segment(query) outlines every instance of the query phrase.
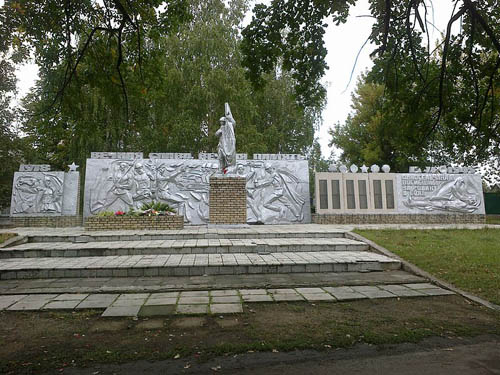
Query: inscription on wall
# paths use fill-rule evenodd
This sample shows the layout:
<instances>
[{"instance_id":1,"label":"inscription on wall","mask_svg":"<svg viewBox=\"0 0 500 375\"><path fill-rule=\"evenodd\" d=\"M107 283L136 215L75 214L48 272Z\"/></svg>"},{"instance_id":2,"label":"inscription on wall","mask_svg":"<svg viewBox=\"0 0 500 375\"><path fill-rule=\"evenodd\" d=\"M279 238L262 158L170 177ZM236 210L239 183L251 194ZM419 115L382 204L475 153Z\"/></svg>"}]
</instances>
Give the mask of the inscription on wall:
<instances>
[{"instance_id":1,"label":"inscription on wall","mask_svg":"<svg viewBox=\"0 0 500 375\"><path fill-rule=\"evenodd\" d=\"M41 165L31 164L21 164L19 170L21 172L49 172L51 169L50 165L40 164Z\"/></svg>"},{"instance_id":2,"label":"inscription on wall","mask_svg":"<svg viewBox=\"0 0 500 375\"><path fill-rule=\"evenodd\" d=\"M401 177L401 185L402 193L403 197L412 196L425 196L434 191L441 185L443 181L448 181L450 177L446 175L406 174Z\"/></svg>"},{"instance_id":3,"label":"inscription on wall","mask_svg":"<svg viewBox=\"0 0 500 375\"><path fill-rule=\"evenodd\" d=\"M403 211L410 213L434 213L439 212L462 213L484 213L484 204L482 198L482 190L481 179L479 175L436 174L398 174L399 198L402 204L400 206Z\"/></svg>"}]
</instances>

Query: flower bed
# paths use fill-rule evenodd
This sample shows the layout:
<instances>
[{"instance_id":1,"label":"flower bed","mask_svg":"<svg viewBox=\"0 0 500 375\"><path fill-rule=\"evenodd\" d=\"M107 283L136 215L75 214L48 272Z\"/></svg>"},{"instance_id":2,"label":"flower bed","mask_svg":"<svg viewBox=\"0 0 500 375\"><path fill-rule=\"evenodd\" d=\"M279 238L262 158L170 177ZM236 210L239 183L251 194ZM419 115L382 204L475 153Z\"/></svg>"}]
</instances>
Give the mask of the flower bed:
<instances>
[{"instance_id":1,"label":"flower bed","mask_svg":"<svg viewBox=\"0 0 500 375\"><path fill-rule=\"evenodd\" d=\"M86 218L84 226L86 230L92 231L103 230L125 230L129 229L146 230L163 230L182 229L184 226L183 216L177 215L165 215L143 216L114 215L116 216L94 216Z\"/></svg>"}]
</instances>

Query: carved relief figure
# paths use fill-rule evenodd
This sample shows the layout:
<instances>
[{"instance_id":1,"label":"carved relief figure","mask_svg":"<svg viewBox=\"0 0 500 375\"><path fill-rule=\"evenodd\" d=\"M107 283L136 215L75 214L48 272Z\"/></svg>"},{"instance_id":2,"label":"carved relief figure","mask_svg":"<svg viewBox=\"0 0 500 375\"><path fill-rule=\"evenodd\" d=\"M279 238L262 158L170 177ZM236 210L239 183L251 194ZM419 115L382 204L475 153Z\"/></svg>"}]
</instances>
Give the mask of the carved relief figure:
<instances>
[{"instance_id":1,"label":"carved relief figure","mask_svg":"<svg viewBox=\"0 0 500 375\"><path fill-rule=\"evenodd\" d=\"M298 179L286 170L278 170L267 163L265 169L267 175L264 179L255 181L255 186L260 189L270 187L271 191L270 194L261 194L265 197L261 205L266 209L279 213L275 221L291 221L289 222L301 221L303 218L302 208L305 202L304 198L296 191Z\"/></svg>"},{"instance_id":2,"label":"carved relief figure","mask_svg":"<svg viewBox=\"0 0 500 375\"><path fill-rule=\"evenodd\" d=\"M463 177L459 177L450 181L446 181L437 188L430 196L421 198L415 198L410 194L407 200L403 202L406 207L432 211L438 210L467 213L473 213L481 204L481 196L475 191L469 191L467 184Z\"/></svg>"},{"instance_id":3,"label":"carved relief figure","mask_svg":"<svg viewBox=\"0 0 500 375\"><path fill-rule=\"evenodd\" d=\"M177 170L169 171L166 165L163 164L158 167L156 180L157 182L157 197L158 199L167 203L177 209L178 214L185 216L185 221L189 221L187 212L185 206L187 201L187 197L180 193L173 191L177 182L175 178L185 171L184 166L179 166Z\"/></svg>"},{"instance_id":4,"label":"carved relief figure","mask_svg":"<svg viewBox=\"0 0 500 375\"><path fill-rule=\"evenodd\" d=\"M221 173L226 173L231 166L235 166L236 162L236 157L235 138L234 129L235 121L233 117L228 103L225 103L225 116L220 118L221 128L214 134L219 137L218 149L219 171Z\"/></svg>"},{"instance_id":5,"label":"carved relief figure","mask_svg":"<svg viewBox=\"0 0 500 375\"><path fill-rule=\"evenodd\" d=\"M218 163L214 161L203 161L152 159L128 160L119 159L102 162L95 170L93 184L89 187L88 212L93 215L105 210L114 211L120 210L128 211L132 208L141 208L144 203L154 200L167 203L176 209L179 214L184 216L185 221L194 224L208 223L209 217L209 180L211 175L217 173ZM276 223L283 223L301 221L303 217L302 211L307 194L302 191L304 181L298 181L297 173L284 167L273 168L272 164L257 160L251 161L241 160L234 169L235 173L247 178L247 209L249 222Z\"/></svg>"},{"instance_id":6,"label":"carved relief figure","mask_svg":"<svg viewBox=\"0 0 500 375\"><path fill-rule=\"evenodd\" d=\"M135 205L135 207L139 209L142 205L153 198L152 185L152 181L156 178L149 172L145 171L144 166L141 161L136 162L134 167L133 178L135 185L135 191L132 197Z\"/></svg>"},{"instance_id":7,"label":"carved relief figure","mask_svg":"<svg viewBox=\"0 0 500 375\"><path fill-rule=\"evenodd\" d=\"M41 197L40 212L49 213L54 213L61 212L62 185L61 181L57 177L46 174L44 180L44 184L41 189Z\"/></svg>"},{"instance_id":8,"label":"carved relief figure","mask_svg":"<svg viewBox=\"0 0 500 375\"><path fill-rule=\"evenodd\" d=\"M127 210L133 206L132 190L134 183L132 171L134 164L133 162L120 160L112 163L110 168L112 171L110 176L107 168L102 168L103 173L97 181L95 186L92 190L91 209L91 213L97 213L106 210Z\"/></svg>"},{"instance_id":9,"label":"carved relief figure","mask_svg":"<svg viewBox=\"0 0 500 375\"><path fill-rule=\"evenodd\" d=\"M257 207L258 203L257 196L257 188L255 185L256 174L255 165L251 163L246 165L240 164L237 167L237 175L246 178L247 206L247 211L250 210L247 214L248 220L246 221L251 222L262 223L262 213Z\"/></svg>"},{"instance_id":10,"label":"carved relief figure","mask_svg":"<svg viewBox=\"0 0 500 375\"><path fill-rule=\"evenodd\" d=\"M23 213L28 214L45 213L49 214L60 213L62 208L63 182L56 176L49 173L38 173L35 175L22 175L18 177L14 185L13 191L14 201L14 208L13 213Z\"/></svg>"},{"instance_id":11,"label":"carved relief figure","mask_svg":"<svg viewBox=\"0 0 500 375\"><path fill-rule=\"evenodd\" d=\"M36 208L38 191L39 182L36 178L29 176L20 176L17 180L13 188L14 201L14 213L32 213L36 212Z\"/></svg>"}]
</instances>

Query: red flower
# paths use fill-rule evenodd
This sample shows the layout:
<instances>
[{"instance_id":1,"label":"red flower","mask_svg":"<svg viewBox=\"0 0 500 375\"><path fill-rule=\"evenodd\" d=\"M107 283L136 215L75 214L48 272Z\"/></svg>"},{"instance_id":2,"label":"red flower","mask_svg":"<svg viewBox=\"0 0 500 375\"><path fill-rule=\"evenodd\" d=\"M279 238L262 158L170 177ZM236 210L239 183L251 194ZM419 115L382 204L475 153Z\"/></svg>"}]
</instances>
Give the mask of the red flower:
<instances>
[{"instance_id":1,"label":"red flower","mask_svg":"<svg viewBox=\"0 0 500 375\"><path fill-rule=\"evenodd\" d=\"M125 212L121 211L116 211L115 214L116 216L120 216L125 215Z\"/></svg>"}]
</instances>

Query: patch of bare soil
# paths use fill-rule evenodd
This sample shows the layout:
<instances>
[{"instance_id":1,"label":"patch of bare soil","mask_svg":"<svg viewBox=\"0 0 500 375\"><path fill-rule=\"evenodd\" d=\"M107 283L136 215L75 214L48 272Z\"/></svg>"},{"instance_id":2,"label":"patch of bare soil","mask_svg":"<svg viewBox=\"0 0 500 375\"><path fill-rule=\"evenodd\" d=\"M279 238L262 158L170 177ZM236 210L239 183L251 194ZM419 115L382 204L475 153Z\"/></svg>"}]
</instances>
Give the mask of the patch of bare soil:
<instances>
[{"instance_id":1,"label":"patch of bare soil","mask_svg":"<svg viewBox=\"0 0 500 375\"><path fill-rule=\"evenodd\" d=\"M173 316L162 319L100 318L100 311L75 312L0 312L0 342L8 344L0 346L0 374L12 374L53 373L69 367L86 367L98 363L120 363L142 360L159 360L190 357L203 361L221 355L254 351L285 351L297 349L326 349L352 346L361 343L384 345L421 341L430 337L470 337L485 334L500 334L500 313L473 304L457 296L406 299L368 300L345 303L291 303L249 304L245 306L244 313L231 316L204 316L200 318ZM232 322L225 325L222 321Z\"/></svg>"}]
</instances>

